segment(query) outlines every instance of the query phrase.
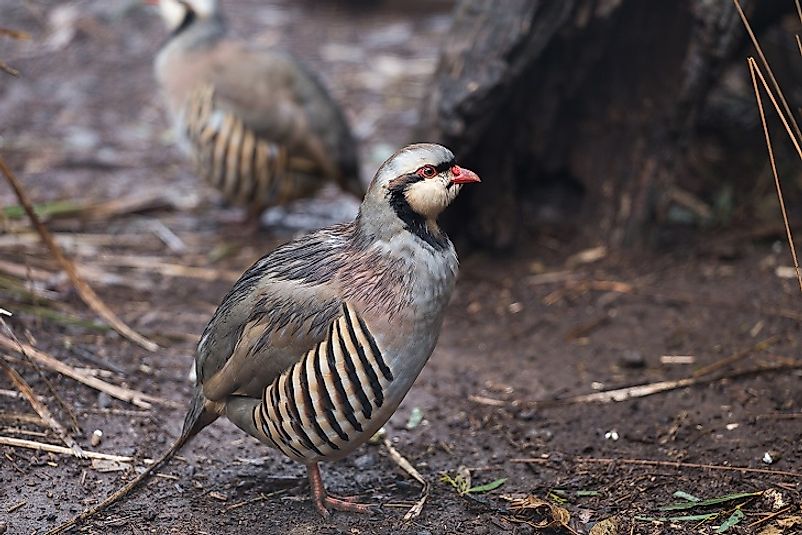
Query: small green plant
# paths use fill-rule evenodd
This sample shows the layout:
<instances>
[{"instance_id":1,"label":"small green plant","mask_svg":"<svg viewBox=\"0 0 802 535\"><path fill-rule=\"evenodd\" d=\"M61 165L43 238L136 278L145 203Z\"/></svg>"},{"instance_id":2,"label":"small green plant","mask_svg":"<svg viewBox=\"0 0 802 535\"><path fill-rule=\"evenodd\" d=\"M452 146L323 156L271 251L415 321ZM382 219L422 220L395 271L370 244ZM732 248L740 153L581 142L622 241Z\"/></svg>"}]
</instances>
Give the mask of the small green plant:
<instances>
[{"instance_id":1,"label":"small green plant","mask_svg":"<svg viewBox=\"0 0 802 535\"><path fill-rule=\"evenodd\" d=\"M440 479L443 482L448 484L454 488L460 496L471 494L478 494L490 492L500 487L506 482L506 478L500 478L485 484L476 486L472 486L469 477L465 477L462 473L457 472L453 477L447 473L443 474Z\"/></svg>"}]
</instances>

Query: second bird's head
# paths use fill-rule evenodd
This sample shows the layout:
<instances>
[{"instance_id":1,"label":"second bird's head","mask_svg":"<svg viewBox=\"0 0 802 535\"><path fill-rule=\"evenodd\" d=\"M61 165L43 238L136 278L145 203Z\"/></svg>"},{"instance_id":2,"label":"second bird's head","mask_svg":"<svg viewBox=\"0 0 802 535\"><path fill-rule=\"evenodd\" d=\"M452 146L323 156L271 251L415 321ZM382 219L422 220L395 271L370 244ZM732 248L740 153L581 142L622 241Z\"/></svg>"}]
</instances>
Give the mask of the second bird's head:
<instances>
[{"instance_id":1,"label":"second bird's head","mask_svg":"<svg viewBox=\"0 0 802 535\"><path fill-rule=\"evenodd\" d=\"M208 19L219 16L219 5L218 0L144 0L145 4L158 6L162 18L170 31L173 32L195 20L204 19Z\"/></svg>"},{"instance_id":2,"label":"second bird's head","mask_svg":"<svg viewBox=\"0 0 802 535\"><path fill-rule=\"evenodd\" d=\"M476 173L457 165L454 155L449 149L440 145L419 143L402 148L381 165L371 183L361 208L361 217L372 217L379 224L390 224L385 217L391 214L398 217L410 230L435 230L437 217L456 197L464 184L481 182Z\"/></svg>"}]
</instances>

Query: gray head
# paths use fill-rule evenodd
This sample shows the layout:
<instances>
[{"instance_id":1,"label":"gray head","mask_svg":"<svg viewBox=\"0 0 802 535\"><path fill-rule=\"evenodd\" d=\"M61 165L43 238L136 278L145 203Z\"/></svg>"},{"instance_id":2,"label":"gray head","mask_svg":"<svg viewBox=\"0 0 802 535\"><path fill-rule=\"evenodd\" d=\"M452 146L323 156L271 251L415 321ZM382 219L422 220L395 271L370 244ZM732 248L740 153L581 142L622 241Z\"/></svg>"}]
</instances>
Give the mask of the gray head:
<instances>
[{"instance_id":1,"label":"gray head","mask_svg":"<svg viewBox=\"0 0 802 535\"><path fill-rule=\"evenodd\" d=\"M380 167L373 179L360 209L360 222L367 230L376 235L385 235L401 228L408 230L433 246L445 240L436 223L436 218L457 196L463 184L481 181L473 171L459 167L452 152L442 145L421 143L410 145L399 150Z\"/></svg>"},{"instance_id":2,"label":"gray head","mask_svg":"<svg viewBox=\"0 0 802 535\"><path fill-rule=\"evenodd\" d=\"M159 6L160 14L168 28L171 32L175 32L196 20L205 20L216 19L220 17L220 13L218 0L144 0L149 4Z\"/></svg>"}]
</instances>

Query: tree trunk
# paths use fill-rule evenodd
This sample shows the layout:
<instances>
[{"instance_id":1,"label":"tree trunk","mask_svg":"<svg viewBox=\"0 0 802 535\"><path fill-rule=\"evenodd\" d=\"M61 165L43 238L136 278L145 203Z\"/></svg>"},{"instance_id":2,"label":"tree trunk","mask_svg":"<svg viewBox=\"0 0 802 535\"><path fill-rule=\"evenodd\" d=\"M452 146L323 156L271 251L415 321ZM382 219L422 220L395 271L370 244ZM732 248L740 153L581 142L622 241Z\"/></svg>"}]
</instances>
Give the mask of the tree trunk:
<instances>
[{"instance_id":1,"label":"tree trunk","mask_svg":"<svg viewBox=\"0 0 802 535\"><path fill-rule=\"evenodd\" d=\"M454 235L463 232L483 245L500 248L513 245L527 215L526 206L537 202L538 185L552 181L575 182L585 192L581 220L612 245L639 245L650 239L654 222L662 220L676 175L687 172L686 161L699 113L722 69L743 45L746 35L731 1L681 0L463 0L457 8L422 116L421 139L434 139L454 149L461 163L481 174L483 186L465 190L447 226ZM760 13L754 17L773 21L777 17Z\"/></svg>"}]
</instances>

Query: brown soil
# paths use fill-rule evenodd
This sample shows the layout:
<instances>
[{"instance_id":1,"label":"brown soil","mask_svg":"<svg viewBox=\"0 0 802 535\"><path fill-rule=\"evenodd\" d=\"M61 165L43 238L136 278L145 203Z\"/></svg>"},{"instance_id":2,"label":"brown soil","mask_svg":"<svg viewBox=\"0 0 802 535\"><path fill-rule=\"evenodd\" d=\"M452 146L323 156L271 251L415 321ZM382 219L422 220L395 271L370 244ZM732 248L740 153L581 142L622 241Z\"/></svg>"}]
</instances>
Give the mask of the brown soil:
<instances>
[{"instance_id":1,"label":"brown soil","mask_svg":"<svg viewBox=\"0 0 802 535\"><path fill-rule=\"evenodd\" d=\"M703 522L656 523L635 518L665 516L657 510L681 490L703 498L774 489L789 506L759 525L748 527L773 511L768 497L753 497L742 507L747 516L731 533L756 533L765 527L792 523L802 499L799 476L729 470L594 462L587 459L645 459L794 472L802 471L802 395L798 339L802 322L796 281L776 276L776 267L789 264L784 245L709 235L660 253L605 257L593 263L577 262L573 254L589 246L547 229L516 256L463 253L461 277L435 354L386 430L400 450L433 485L421 517L404 524L403 508L418 497L419 488L398 469L381 446L366 445L342 462L322 467L329 490L385 505L382 516L364 517L341 513L324 522L310 506L304 469L220 421L203 432L148 486L83 528L88 533L532 533L535 527L511 521L506 495L531 495L563 502L578 533L615 514L621 521L617 533L711 533L735 508L726 505L720 518ZM53 220L50 228L59 233L79 233L80 246L67 249L81 264L123 278L93 283L104 300L131 325L164 348L151 354L109 331L88 326L94 317L61 279L46 285L54 300L35 301L0 285L0 306L16 313L9 323L18 336L76 367L107 369L106 379L184 404L190 391L187 375L197 337L236 273L300 228L349 217L355 208L333 194L292 209L279 228L243 238L230 210L218 207L213 192L200 188L169 141L149 65L164 33L159 22L136 2L79 1L57 7L0 0L2 25L31 32L32 41L16 43L0 38L0 59L21 70L19 80L0 73L0 149L37 202L58 199L110 199L169 187L189 208L142 213L101 221ZM287 0L228 2L232 27L294 51L318 69L347 109L361 141L366 175L395 147L406 142L448 21L447 2L387 2L380 8L349 9ZM86 460L0 446L0 533L40 533L97 501L131 477L131 471L103 472ZM179 433L183 409L161 407L141 410L53 373L45 374L81 424L76 438L86 450L155 458ZM779 371L740 375L618 403L537 405L534 400L563 398L607 388L683 378L706 365L739 353L741 358L710 375L769 366L785 366ZM32 412L4 376L0 380L0 435L59 444L45 427L14 422L11 414ZM3 241L0 250L2 260L55 271L55 265L41 246ZM474 486L507 477L498 491L461 497L439 477L463 466L470 469ZM63 423L70 421L39 376L22 360L10 360ZM219 270L219 277L168 276L157 272L159 262ZM184 251L169 250L153 229L158 221L184 241ZM119 268L120 256L152 259L145 268ZM693 364L665 364L662 355L694 356ZM406 425L414 408L420 409L424 421L410 430ZM23 223L9 221L3 239L23 230ZM103 430L103 443L93 448L88 441L94 429ZM11 192L2 186L0 204L14 204ZM743 352L770 338L770 347ZM542 273L566 272L550 281ZM42 312L59 310L60 320Z\"/></svg>"}]
</instances>

